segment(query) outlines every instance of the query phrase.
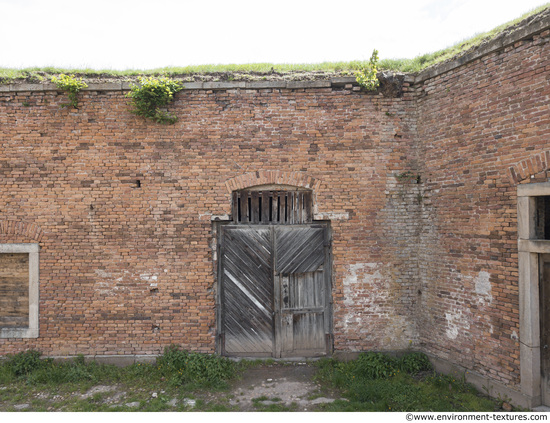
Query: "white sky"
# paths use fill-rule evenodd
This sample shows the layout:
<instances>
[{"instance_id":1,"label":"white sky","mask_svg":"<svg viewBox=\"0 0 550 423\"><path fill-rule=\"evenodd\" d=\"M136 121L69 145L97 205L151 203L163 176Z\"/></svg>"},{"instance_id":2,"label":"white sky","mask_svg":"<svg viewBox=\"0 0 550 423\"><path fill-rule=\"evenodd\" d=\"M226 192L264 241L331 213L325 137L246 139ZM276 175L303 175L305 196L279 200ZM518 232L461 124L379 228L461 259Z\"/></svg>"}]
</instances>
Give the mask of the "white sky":
<instances>
[{"instance_id":1,"label":"white sky","mask_svg":"<svg viewBox=\"0 0 550 423\"><path fill-rule=\"evenodd\" d=\"M543 0L339 0L279 0L273 1L219 0L87 0L0 0L0 67L56 66L61 67L108 69L149 69L159 67L203 64L268 62L275 63L305 63L331 61L368 60L374 48L379 50L380 58L410 58L447 47L480 32L489 30L547 2Z\"/></svg>"}]
</instances>

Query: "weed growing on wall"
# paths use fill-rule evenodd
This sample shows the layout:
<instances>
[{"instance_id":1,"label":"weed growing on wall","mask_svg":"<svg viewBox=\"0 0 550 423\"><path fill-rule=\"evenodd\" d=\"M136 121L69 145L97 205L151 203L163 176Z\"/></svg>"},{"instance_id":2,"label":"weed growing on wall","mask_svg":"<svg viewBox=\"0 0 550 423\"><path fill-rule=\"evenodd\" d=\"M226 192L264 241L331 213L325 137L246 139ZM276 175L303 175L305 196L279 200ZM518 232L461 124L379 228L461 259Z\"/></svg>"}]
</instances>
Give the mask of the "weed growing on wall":
<instances>
[{"instance_id":1,"label":"weed growing on wall","mask_svg":"<svg viewBox=\"0 0 550 423\"><path fill-rule=\"evenodd\" d=\"M356 80L360 86L364 88L369 91L373 91L377 89L380 85L379 81L377 77L378 69L378 52L375 48L367 65L362 68L356 72Z\"/></svg>"},{"instance_id":2,"label":"weed growing on wall","mask_svg":"<svg viewBox=\"0 0 550 423\"><path fill-rule=\"evenodd\" d=\"M130 98L133 107L132 112L136 115L151 119L159 123L168 124L173 124L177 121L176 117L161 110L161 108L169 104L174 99L174 94L183 89L183 86L178 82L165 77L158 78L152 77L138 77L139 84L131 86L131 90L126 96Z\"/></svg>"},{"instance_id":3,"label":"weed growing on wall","mask_svg":"<svg viewBox=\"0 0 550 423\"><path fill-rule=\"evenodd\" d=\"M52 77L51 81L57 85L57 87L67 92L68 93L69 103L63 104L60 106L65 107L71 106L76 109L78 108L78 104L77 95L82 88L86 88L88 85L82 81L82 78L77 78L73 75L68 75L62 74L58 77Z\"/></svg>"}]
</instances>

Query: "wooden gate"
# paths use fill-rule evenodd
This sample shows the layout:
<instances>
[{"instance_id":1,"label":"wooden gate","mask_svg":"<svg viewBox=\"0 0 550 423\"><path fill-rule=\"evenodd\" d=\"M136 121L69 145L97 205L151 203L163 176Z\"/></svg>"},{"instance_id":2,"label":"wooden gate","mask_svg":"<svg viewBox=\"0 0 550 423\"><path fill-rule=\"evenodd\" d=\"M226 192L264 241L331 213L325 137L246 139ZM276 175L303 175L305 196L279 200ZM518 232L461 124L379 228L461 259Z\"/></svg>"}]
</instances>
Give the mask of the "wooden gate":
<instances>
[{"instance_id":1,"label":"wooden gate","mask_svg":"<svg viewBox=\"0 0 550 423\"><path fill-rule=\"evenodd\" d=\"M316 224L304 225L227 225L221 227L220 246L220 309L219 332L222 355L235 356L299 357L325 355L331 352L330 264L330 238L327 224Z\"/></svg>"}]
</instances>

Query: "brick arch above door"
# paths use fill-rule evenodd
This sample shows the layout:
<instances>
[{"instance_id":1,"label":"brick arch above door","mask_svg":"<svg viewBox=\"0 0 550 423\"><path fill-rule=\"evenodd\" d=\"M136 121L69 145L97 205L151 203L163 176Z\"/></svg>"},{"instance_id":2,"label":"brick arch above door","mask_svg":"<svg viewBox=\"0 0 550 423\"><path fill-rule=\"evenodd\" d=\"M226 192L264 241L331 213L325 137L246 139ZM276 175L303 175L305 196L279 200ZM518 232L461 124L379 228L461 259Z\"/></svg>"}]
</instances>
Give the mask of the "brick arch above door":
<instances>
[{"instance_id":1,"label":"brick arch above door","mask_svg":"<svg viewBox=\"0 0 550 423\"><path fill-rule=\"evenodd\" d=\"M507 172L509 180L512 185L516 185L523 180L532 178L532 177L541 172L550 170L550 150L548 151L544 151L527 158L517 163L516 165L509 167Z\"/></svg>"},{"instance_id":2,"label":"brick arch above door","mask_svg":"<svg viewBox=\"0 0 550 423\"><path fill-rule=\"evenodd\" d=\"M288 185L316 190L320 187L321 181L303 172L292 172L276 170L259 170L254 172L250 172L231 178L225 182L227 188L229 192L260 185Z\"/></svg>"},{"instance_id":3,"label":"brick arch above door","mask_svg":"<svg viewBox=\"0 0 550 423\"><path fill-rule=\"evenodd\" d=\"M0 234L5 235L20 235L33 240L40 242L43 236L43 231L37 224L22 221L8 220L0 221Z\"/></svg>"}]
</instances>

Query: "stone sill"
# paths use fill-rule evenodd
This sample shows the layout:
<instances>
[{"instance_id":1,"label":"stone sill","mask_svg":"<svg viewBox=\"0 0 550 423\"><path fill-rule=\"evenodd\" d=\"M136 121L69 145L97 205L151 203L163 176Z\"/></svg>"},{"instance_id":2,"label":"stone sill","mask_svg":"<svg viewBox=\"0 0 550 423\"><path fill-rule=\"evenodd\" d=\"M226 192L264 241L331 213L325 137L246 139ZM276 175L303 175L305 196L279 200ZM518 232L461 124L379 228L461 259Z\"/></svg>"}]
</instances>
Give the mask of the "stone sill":
<instances>
[{"instance_id":1,"label":"stone sill","mask_svg":"<svg viewBox=\"0 0 550 423\"><path fill-rule=\"evenodd\" d=\"M211 82L199 82L183 83L185 90L218 90L241 89L300 89L323 88L339 88L348 85L359 88L355 77L339 77L328 80L308 81L259 81ZM20 84L0 85L0 92L31 92L62 91L55 84L49 83L44 84ZM133 82L124 81L111 83L91 83L81 91L129 91Z\"/></svg>"}]
</instances>

